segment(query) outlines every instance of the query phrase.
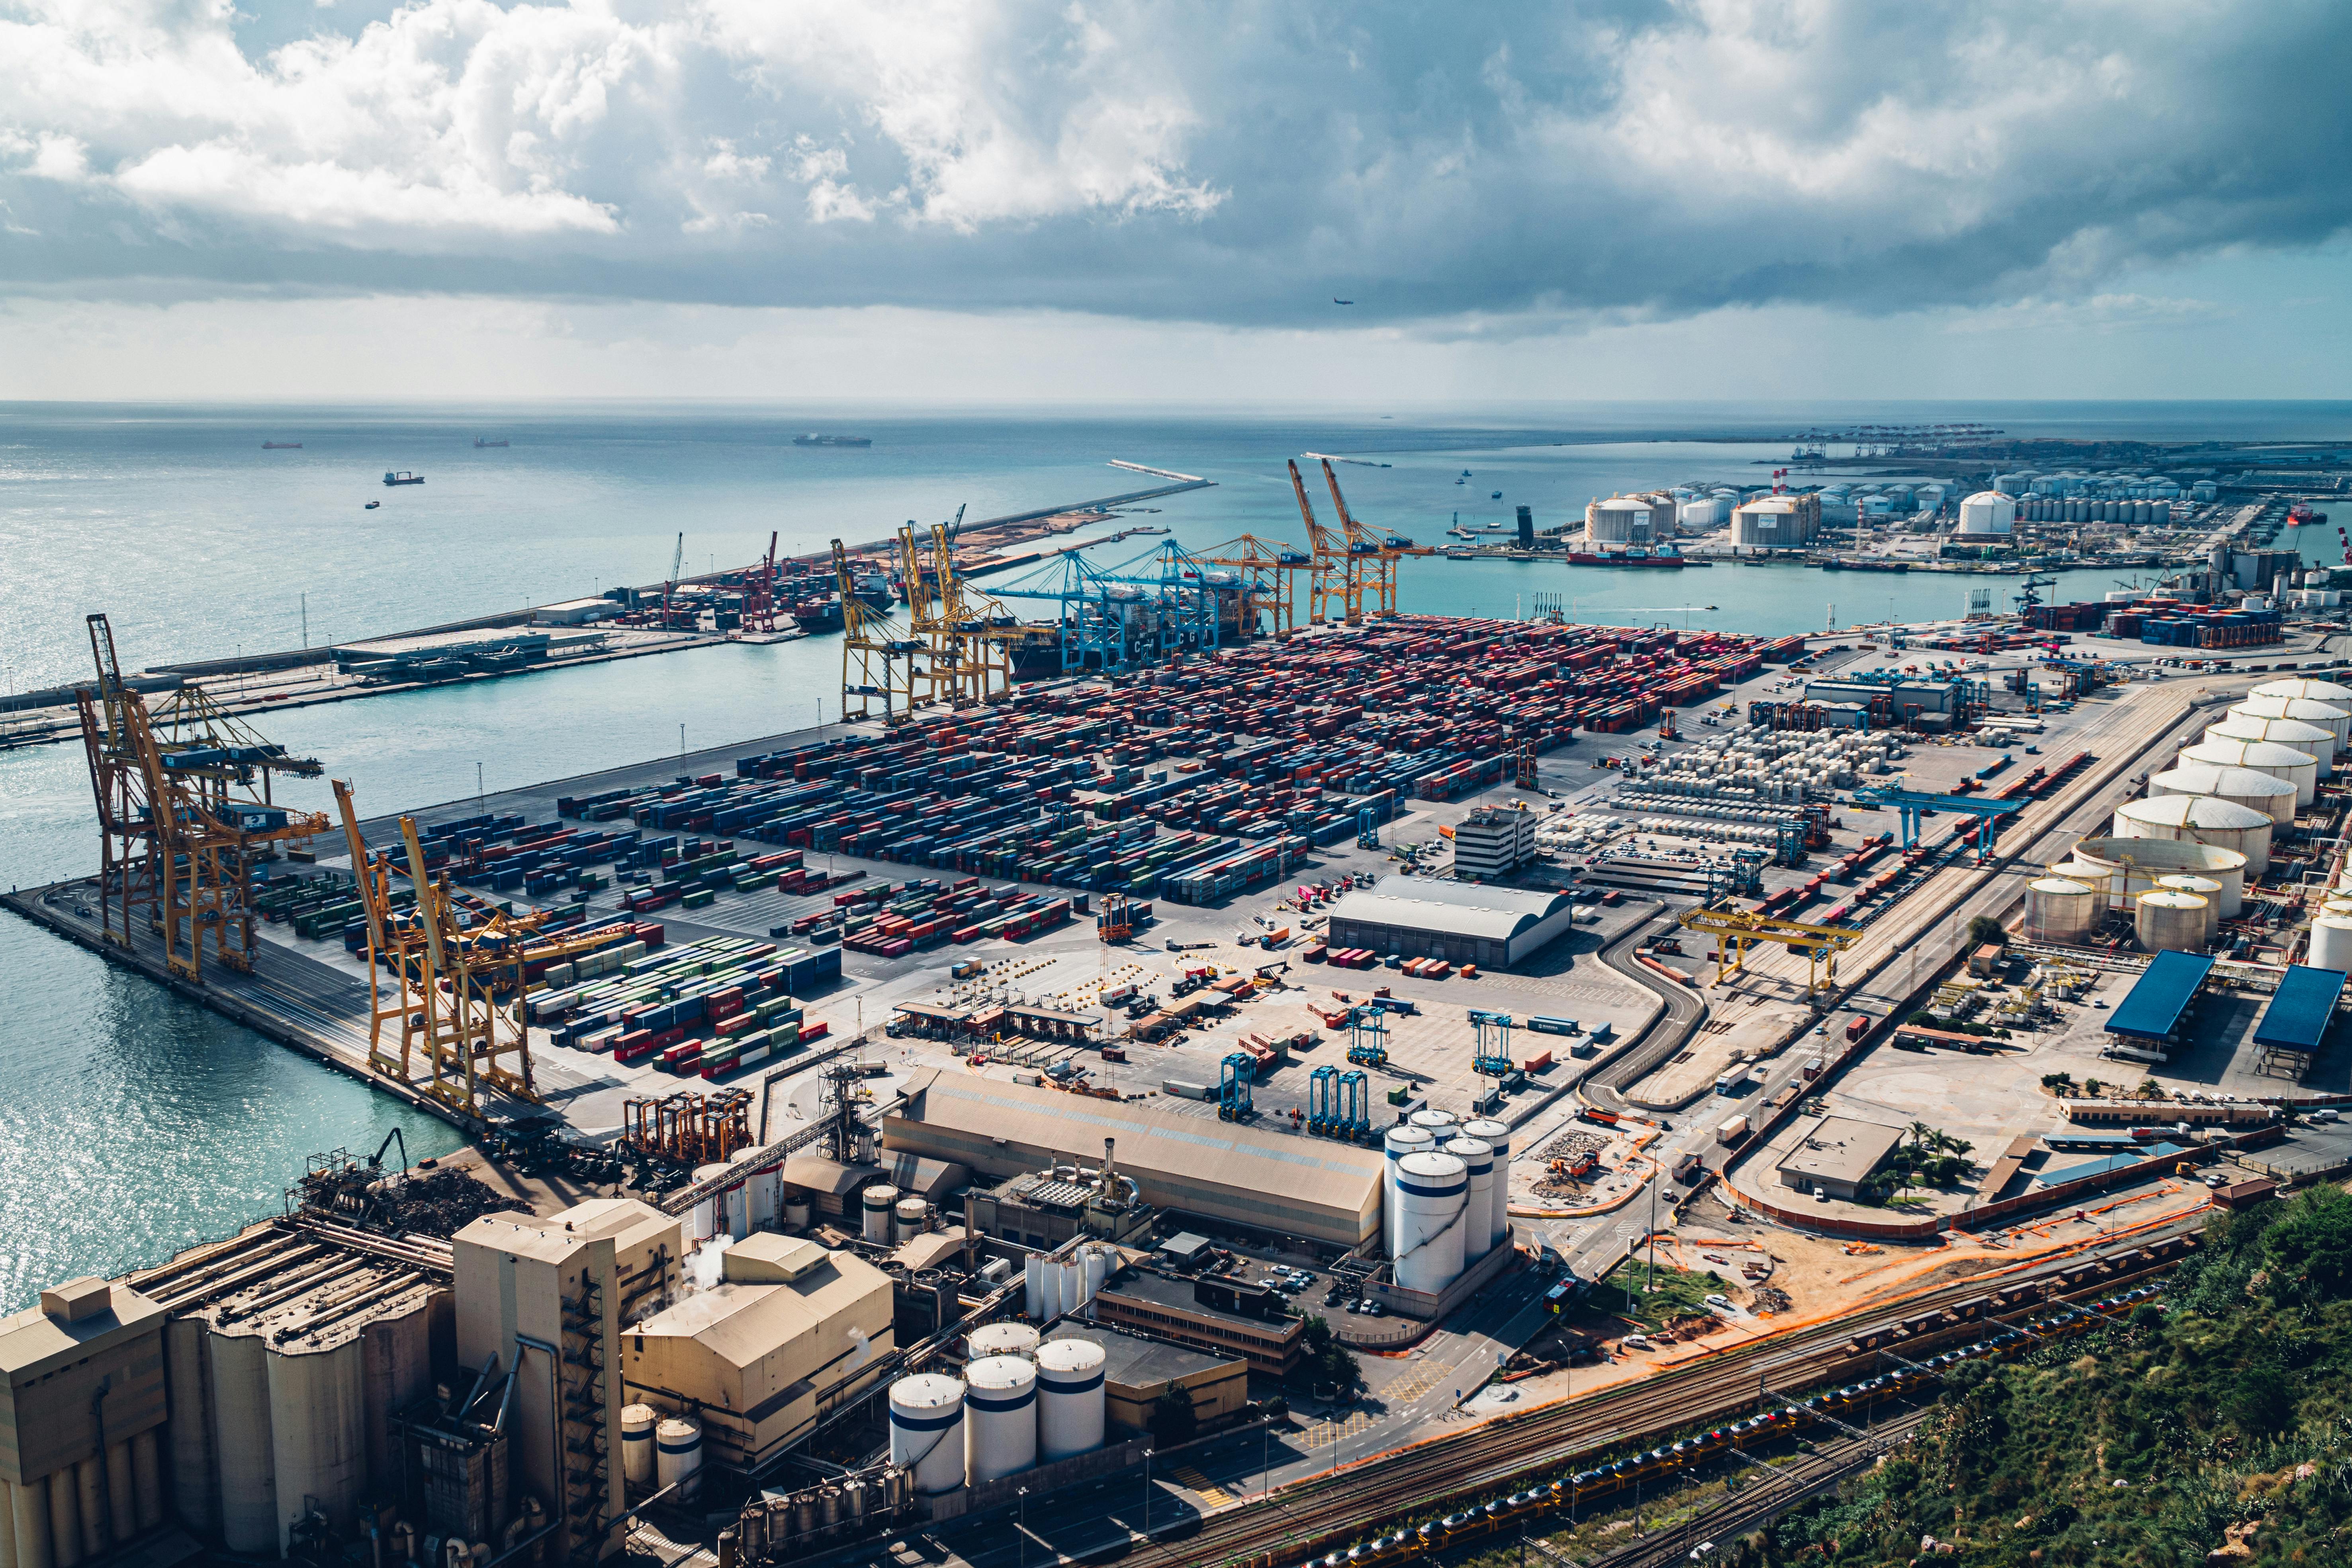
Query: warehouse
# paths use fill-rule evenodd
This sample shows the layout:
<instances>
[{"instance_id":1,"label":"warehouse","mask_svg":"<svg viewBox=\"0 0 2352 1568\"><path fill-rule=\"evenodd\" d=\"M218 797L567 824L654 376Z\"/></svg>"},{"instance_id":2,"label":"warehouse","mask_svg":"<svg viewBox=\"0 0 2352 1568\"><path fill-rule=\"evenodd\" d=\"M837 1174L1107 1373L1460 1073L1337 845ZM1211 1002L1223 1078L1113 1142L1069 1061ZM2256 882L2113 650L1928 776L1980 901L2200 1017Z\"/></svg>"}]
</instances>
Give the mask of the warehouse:
<instances>
[{"instance_id":1,"label":"warehouse","mask_svg":"<svg viewBox=\"0 0 2352 1568\"><path fill-rule=\"evenodd\" d=\"M1853 1201L1892 1154L1903 1138L1900 1130L1839 1117L1822 1117L1804 1130L1795 1148L1780 1161L1776 1170L1780 1184L1809 1194L1825 1194L1833 1198Z\"/></svg>"},{"instance_id":2,"label":"warehouse","mask_svg":"<svg viewBox=\"0 0 2352 1568\"><path fill-rule=\"evenodd\" d=\"M1133 1180L1144 1203L1224 1226L1350 1248L1374 1234L1379 1223L1382 1154L1368 1150L992 1079L934 1074L914 1079L905 1106L884 1118L885 1149L958 1163L987 1176L1004 1177L1061 1164L1097 1165L1105 1139L1115 1139L1118 1173Z\"/></svg>"},{"instance_id":3,"label":"warehouse","mask_svg":"<svg viewBox=\"0 0 2352 1568\"><path fill-rule=\"evenodd\" d=\"M1348 893L1332 909L1327 942L1333 949L1361 947L1377 952L1433 958L1503 970L1525 960L1571 928L1574 904L1565 892L1432 881L1387 875L1370 889Z\"/></svg>"}]
</instances>

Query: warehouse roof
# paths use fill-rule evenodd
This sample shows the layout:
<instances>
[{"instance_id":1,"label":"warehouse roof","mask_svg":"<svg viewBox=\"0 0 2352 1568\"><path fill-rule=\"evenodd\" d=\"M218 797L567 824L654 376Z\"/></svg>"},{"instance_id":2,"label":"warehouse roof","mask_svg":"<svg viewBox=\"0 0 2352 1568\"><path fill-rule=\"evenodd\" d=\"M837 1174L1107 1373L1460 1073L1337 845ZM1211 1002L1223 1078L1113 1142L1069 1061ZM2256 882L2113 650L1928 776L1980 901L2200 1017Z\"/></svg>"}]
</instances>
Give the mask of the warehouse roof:
<instances>
[{"instance_id":1,"label":"warehouse roof","mask_svg":"<svg viewBox=\"0 0 2352 1568\"><path fill-rule=\"evenodd\" d=\"M2160 952L2106 1023L2105 1032L2156 1040L2168 1039L2216 962L2211 956L2167 949Z\"/></svg>"},{"instance_id":2,"label":"warehouse roof","mask_svg":"<svg viewBox=\"0 0 2352 1568\"><path fill-rule=\"evenodd\" d=\"M1867 1179L1902 1142L1901 1130L1840 1117L1823 1117L1804 1131L1798 1145L1778 1163L1779 1170L1814 1178L1857 1184Z\"/></svg>"},{"instance_id":3,"label":"warehouse roof","mask_svg":"<svg viewBox=\"0 0 2352 1568\"><path fill-rule=\"evenodd\" d=\"M2291 964L2286 971L2254 1031L2254 1044L2300 1052L2316 1052L2324 1039L2347 979L2344 971Z\"/></svg>"},{"instance_id":4,"label":"warehouse roof","mask_svg":"<svg viewBox=\"0 0 2352 1568\"><path fill-rule=\"evenodd\" d=\"M1097 1343L1106 1353L1105 1382L1147 1392L1181 1379L1207 1372L1246 1371L1246 1361L1239 1354L1213 1355L1176 1343L1147 1339L1100 1323L1083 1327L1066 1323L1046 1332L1046 1341L1073 1338Z\"/></svg>"},{"instance_id":5,"label":"warehouse roof","mask_svg":"<svg viewBox=\"0 0 2352 1568\"><path fill-rule=\"evenodd\" d=\"M1504 942L1544 921L1572 903L1566 892L1514 889L1484 884L1429 880L1391 875L1381 877L1370 889L1348 892L1331 908L1330 919L1411 929L1437 929L1464 935Z\"/></svg>"}]
</instances>

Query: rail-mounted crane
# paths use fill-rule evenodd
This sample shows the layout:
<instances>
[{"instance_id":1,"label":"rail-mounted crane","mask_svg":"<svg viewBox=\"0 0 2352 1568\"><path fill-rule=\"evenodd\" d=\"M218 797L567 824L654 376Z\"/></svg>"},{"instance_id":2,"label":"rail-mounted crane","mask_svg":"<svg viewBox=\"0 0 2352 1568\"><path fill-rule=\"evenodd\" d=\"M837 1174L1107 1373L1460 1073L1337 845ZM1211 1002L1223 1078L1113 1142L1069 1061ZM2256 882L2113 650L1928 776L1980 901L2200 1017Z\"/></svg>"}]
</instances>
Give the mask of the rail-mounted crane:
<instances>
[{"instance_id":1,"label":"rail-mounted crane","mask_svg":"<svg viewBox=\"0 0 2352 1568\"><path fill-rule=\"evenodd\" d=\"M1370 566L1370 577L1363 582L1373 600L1369 613L1381 617L1398 615L1398 562L1406 557L1433 555L1433 548L1416 546L1412 539L1389 530L1376 533L1360 524L1346 503L1330 460L1321 459L1322 470L1339 517L1350 553Z\"/></svg>"},{"instance_id":2,"label":"rail-mounted crane","mask_svg":"<svg viewBox=\"0 0 2352 1568\"><path fill-rule=\"evenodd\" d=\"M1320 626L1329 618L1333 600L1337 598L1346 623L1351 626L1362 623L1362 559L1352 549L1350 541L1318 522L1295 459L1287 464L1295 495L1312 551L1309 604L1311 623Z\"/></svg>"}]
</instances>

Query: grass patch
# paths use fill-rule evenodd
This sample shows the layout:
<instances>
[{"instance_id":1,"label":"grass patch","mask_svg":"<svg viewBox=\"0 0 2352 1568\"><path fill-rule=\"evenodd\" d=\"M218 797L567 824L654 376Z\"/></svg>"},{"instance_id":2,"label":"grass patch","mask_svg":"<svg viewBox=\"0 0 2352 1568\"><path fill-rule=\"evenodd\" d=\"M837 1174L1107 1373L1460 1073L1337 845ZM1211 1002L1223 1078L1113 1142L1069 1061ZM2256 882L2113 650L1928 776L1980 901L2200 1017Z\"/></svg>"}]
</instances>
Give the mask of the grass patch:
<instances>
[{"instance_id":1,"label":"grass patch","mask_svg":"<svg viewBox=\"0 0 2352 1568\"><path fill-rule=\"evenodd\" d=\"M1653 1272L1644 1256L1623 1262L1591 1290L1588 1300L1599 1312L1627 1315L1641 1322L1645 1330L1662 1329L1673 1319L1707 1314L1704 1298L1710 1293L1728 1293L1726 1283L1717 1274L1683 1271L1660 1263Z\"/></svg>"}]
</instances>

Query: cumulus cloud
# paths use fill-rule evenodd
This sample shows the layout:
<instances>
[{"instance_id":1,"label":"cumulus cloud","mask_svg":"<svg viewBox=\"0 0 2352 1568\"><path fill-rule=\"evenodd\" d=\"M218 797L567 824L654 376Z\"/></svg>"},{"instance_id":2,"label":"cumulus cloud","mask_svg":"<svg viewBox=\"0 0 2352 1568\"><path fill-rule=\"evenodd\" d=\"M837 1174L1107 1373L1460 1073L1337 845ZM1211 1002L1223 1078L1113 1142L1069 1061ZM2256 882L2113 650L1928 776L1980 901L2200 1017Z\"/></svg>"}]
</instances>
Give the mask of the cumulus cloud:
<instances>
[{"instance_id":1,"label":"cumulus cloud","mask_svg":"<svg viewBox=\"0 0 2352 1568\"><path fill-rule=\"evenodd\" d=\"M2352 193L2335 171L2352 116L2330 85L2352 67L2352 23L2326 4L1997 0L1958 8L1788 0L1625 0L1483 10L1374 0L685 0L660 5L413 0L369 21L287 0L268 47L228 0L0 0L0 198L12 216L3 267L20 289L452 290L769 305L1061 309L1254 325L1325 322L1332 295L1356 300L1352 319L1453 334L1789 303L1869 312L1998 303L2021 325L2059 310L2115 321L2179 318L2184 306L2117 291L2131 269L2224 249L2324 243L2352 222Z\"/></svg>"}]
</instances>

